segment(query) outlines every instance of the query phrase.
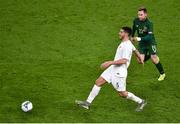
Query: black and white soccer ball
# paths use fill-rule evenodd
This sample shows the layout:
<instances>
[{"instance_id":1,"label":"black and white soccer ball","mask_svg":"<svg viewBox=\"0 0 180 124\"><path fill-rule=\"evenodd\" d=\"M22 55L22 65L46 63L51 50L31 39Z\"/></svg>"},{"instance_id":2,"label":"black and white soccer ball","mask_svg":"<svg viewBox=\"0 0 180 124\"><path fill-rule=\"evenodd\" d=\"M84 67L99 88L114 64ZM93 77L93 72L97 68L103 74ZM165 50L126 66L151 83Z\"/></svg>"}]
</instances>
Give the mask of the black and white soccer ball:
<instances>
[{"instance_id":1,"label":"black and white soccer ball","mask_svg":"<svg viewBox=\"0 0 180 124\"><path fill-rule=\"evenodd\" d=\"M30 101L26 101L22 103L21 106L22 111L27 112L31 111L33 109L33 105Z\"/></svg>"}]
</instances>

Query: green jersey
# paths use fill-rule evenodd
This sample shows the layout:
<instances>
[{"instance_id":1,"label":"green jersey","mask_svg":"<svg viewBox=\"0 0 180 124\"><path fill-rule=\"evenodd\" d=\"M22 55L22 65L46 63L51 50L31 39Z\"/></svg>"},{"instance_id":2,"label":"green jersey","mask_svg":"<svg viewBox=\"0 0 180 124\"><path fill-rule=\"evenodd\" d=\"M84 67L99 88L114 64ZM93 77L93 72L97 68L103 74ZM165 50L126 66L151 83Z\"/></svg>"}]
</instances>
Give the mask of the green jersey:
<instances>
[{"instance_id":1,"label":"green jersey","mask_svg":"<svg viewBox=\"0 0 180 124\"><path fill-rule=\"evenodd\" d=\"M153 29L153 23L151 22L147 19L143 21L141 21L137 18L135 18L133 22L133 29L132 34L133 38L137 30L137 34L139 38L140 36L141 40L139 43L139 44L150 45L156 45L155 36L154 38Z\"/></svg>"}]
</instances>

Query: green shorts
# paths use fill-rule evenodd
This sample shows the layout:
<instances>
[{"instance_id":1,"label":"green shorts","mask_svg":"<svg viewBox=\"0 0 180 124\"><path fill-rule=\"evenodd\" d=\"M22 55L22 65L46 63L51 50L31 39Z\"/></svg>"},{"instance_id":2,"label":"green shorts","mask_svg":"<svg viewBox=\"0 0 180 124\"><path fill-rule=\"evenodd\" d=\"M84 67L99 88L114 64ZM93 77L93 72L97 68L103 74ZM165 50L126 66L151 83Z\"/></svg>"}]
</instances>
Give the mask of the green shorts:
<instances>
[{"instance_id":1,"label":"green shorts","mask_svg":"<svg viewBox=\"0 0 180 124\"><path fill-rule=\"evenodd\" d=\"M140 44L138 45L138 49L140 53L145 55L149 54L150 55L156 55L157 53L157 45L152 44L148 45L144 45Z\"/></svg>"}]
</instances>

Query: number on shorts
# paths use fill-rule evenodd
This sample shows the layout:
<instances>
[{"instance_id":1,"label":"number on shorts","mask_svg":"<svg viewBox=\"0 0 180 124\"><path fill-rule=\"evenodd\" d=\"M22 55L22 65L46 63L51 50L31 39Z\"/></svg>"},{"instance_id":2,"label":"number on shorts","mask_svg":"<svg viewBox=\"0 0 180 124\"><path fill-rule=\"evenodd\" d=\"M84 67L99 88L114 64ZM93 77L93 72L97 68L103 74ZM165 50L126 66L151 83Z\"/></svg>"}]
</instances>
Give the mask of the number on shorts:
<instances>
[{"instance_id":1,"label":"number on shorts","mask_svg":"<svg viewBox=\"0 0 180 124\"><path fill-rule=\"evenodd\" d=\"M152 49L154 53L155 51L155 54L157 50L155 45L152 45Z\"/></svg>"}]
</instances>

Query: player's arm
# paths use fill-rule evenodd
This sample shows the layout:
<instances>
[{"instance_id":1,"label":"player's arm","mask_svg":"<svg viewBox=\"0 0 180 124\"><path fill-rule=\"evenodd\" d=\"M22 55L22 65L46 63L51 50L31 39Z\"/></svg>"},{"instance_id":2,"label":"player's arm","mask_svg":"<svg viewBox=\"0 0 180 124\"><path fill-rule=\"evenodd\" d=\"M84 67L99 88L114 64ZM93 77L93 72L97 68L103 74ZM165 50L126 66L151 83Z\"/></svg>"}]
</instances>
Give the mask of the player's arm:
<instances>
[{"instance_id":1,"label":"player's arm","mask_svg":"<svg viewBox=\"0 0 180 124\"><path fill-rule=\"evenodd\" d=\"M136 27L135 20L133 21L132 32L132 36L133 38L136 32Z\"/></svg>"},{"instance_id":2,"label":"player's arm","mask_svg":"<svg viewBox=\"0 0 180 124\"><path fill-rule=\"evenodd\" d=\"M138 50L136 49L134 45L133 45L132 49L134 54L135 54L136 57L139 64L144 64L143 58L142 57Z\"/></svg>"},{"instance_id":3,"label":"player's arm","mask_svg":"<svg viewBox=\"0 0 180 124\"><path fill-rule=\"evenodd\" d=\"M127 63L128 60L125 58L120 59L115 61L107 61L101 64L101 69L105 69L112 65L119 65Z\"/></svg>"},{"instance_id":4,"label":"player's arm","mask_svg":"<svg viewBox=\"0 0 180 124\"><path fill-rule=\"evenodd\" d=\"M117 65L126 64L128 60L125 58L120 59L115 61L112 61L111 65Z\"/></svg>"},{"instance_id":5,"label":"player's arm","mask_svg":"<svg viewBox=\"0 0 180 124\"><path fill-rule=\"evenodd\" d=\"M138 50L134 49L136 50L133 51L137 59L137 60L140 64L144 64L144 62L141 56L141 55Z\"/></svg>"}]
</instances>

